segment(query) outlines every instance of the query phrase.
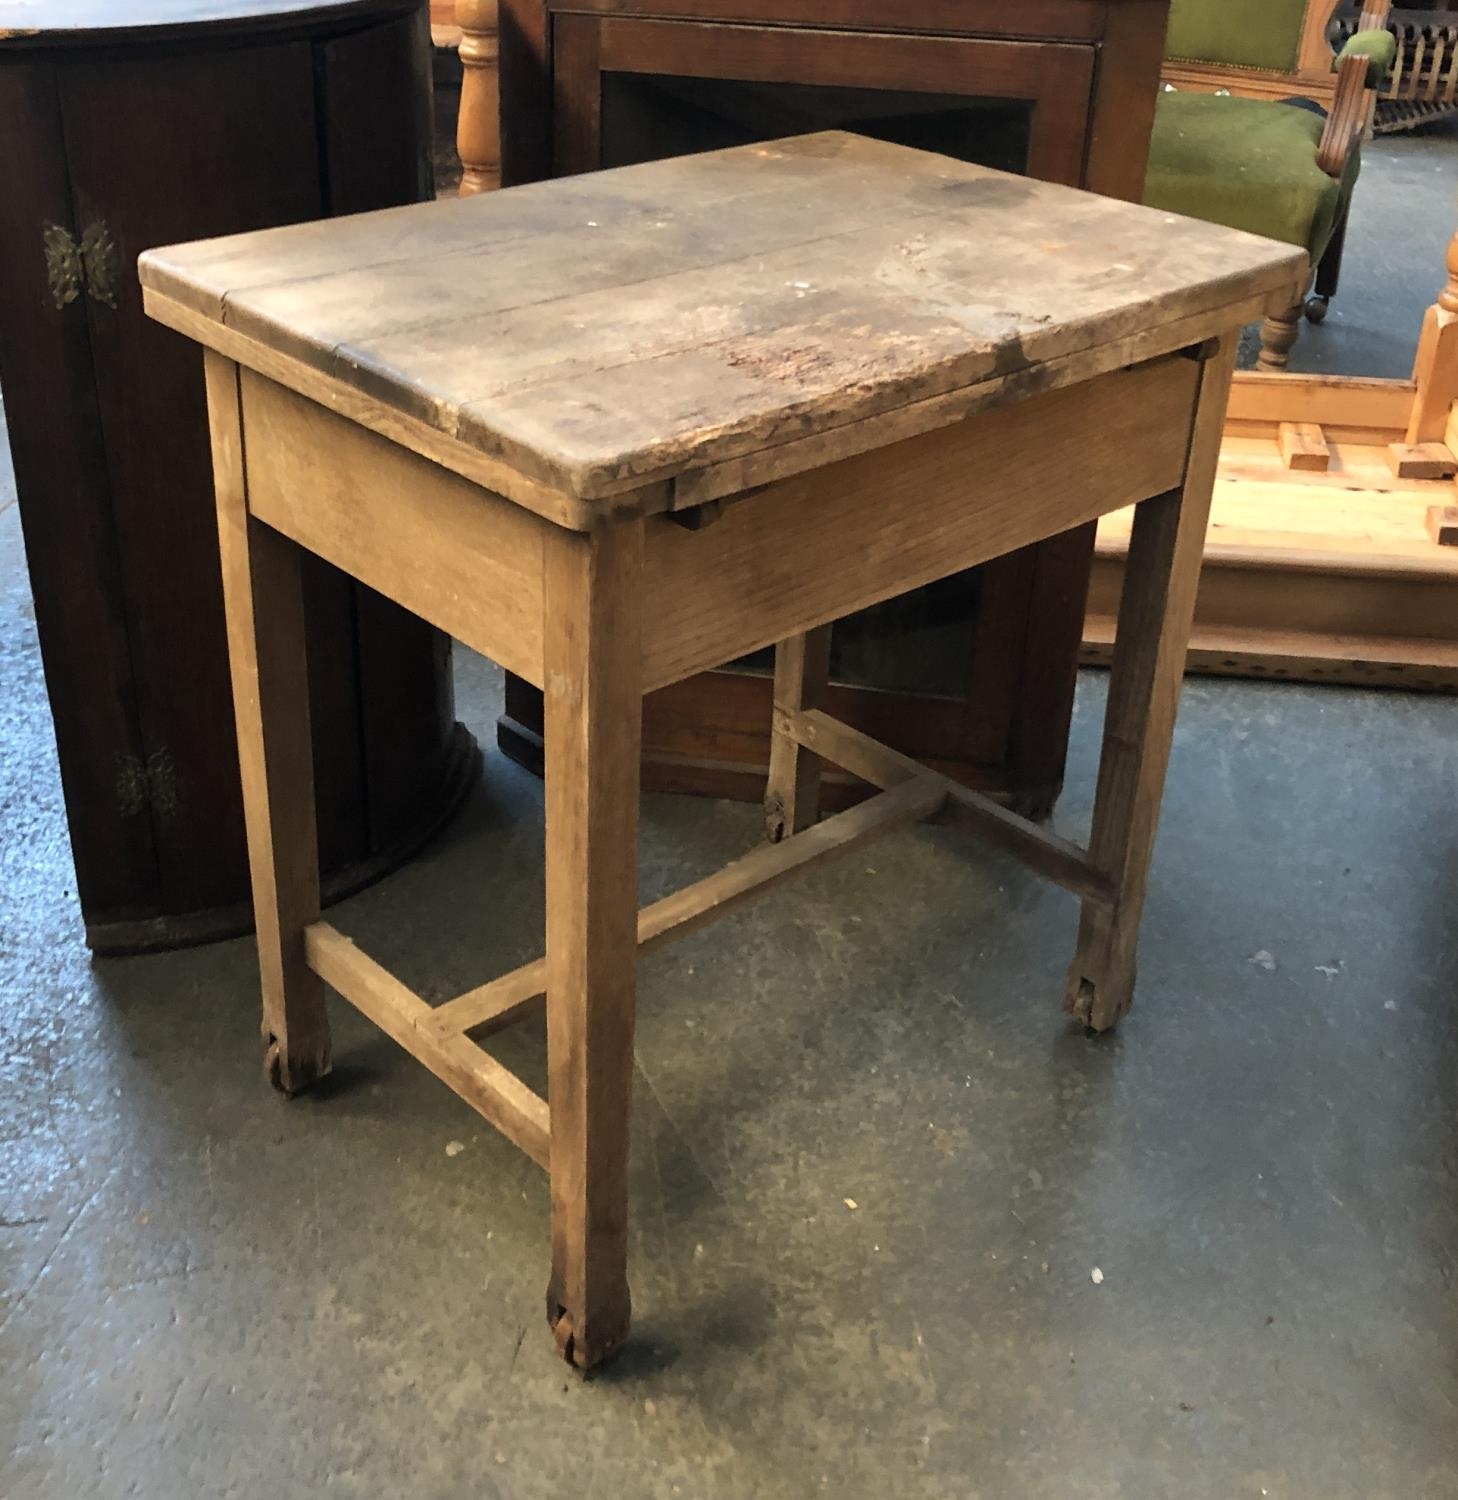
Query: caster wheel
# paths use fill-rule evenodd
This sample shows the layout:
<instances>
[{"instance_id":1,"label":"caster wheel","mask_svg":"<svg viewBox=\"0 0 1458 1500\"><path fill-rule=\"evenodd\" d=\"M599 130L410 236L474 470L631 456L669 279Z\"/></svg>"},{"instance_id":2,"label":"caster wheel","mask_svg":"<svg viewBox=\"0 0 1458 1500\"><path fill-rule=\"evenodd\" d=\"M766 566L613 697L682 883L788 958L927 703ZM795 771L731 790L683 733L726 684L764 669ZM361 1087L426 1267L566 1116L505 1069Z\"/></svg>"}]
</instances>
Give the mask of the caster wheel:
<instances>
[{"instance_id":1,"label":"caster wheel","mask_svg":"<svg viewBox=\"0 0 1458 1500\"><path fill-rule=\"evenodd\" d=\"M1305 307L1305 315L1308 321L1314 324L1322 324L1326 319L1329 308L1329 298L1322 296L1314 295L1307 300Z\"/></svg>"}]
</instances>

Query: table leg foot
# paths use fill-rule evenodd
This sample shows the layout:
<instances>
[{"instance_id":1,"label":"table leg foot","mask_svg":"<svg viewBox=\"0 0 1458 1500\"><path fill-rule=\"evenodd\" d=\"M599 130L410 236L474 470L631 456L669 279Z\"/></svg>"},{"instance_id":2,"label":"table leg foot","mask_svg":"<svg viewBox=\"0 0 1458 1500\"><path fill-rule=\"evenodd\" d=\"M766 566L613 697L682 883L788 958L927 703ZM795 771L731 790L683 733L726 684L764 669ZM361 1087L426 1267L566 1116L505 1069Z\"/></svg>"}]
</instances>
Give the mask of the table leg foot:
<instances>
[{"instance_id":1,"label":"table leg foot","mask_svg":"<svg viewBox=\"0 0 1458 1500\"><path fill-rule=\"evenodd\" d=\"M1092 966L1076 961L1069 972L1065 996L1065 1009L1071 1017L1090 1031L1101 1033L1113 1029L1131 1008L1136 985L1136 967L1131 963L1119 971L1107 971L1094 977L1089 974Z\"/></svg>"},{"instance_id":2,"label":"table leg foot","mask_svg":"<svg viewBox=\"0 0 1458 1500\"><path fill-rule=\"evenodd\" d=\"M292 1097L306 1090L330 1072L332 1063L328 1039L316 1040L315 1044L301 1055L298 1049L286 1047L276 1035L265 1033L264 1069L267 1080L274 1089L288 1097Z\"/></svg>"},{"instance_id":3,"label":"table leg foot","mask_svg":"<svg viewBox=\"0 0 1458 1500\"><path fill-rule=\"evenodd\" d=\"M549 1289L547 1304L548 1319L559 1354L567 1364L582 1373L598 1368L615 1357L626 1343L631 1323L630 1298L625 1284L619 1298L615 1298L612 1305L600 1312L585 1318L575 1316L561 1304L555 1286Z\"/></svg>"}]
</instances>

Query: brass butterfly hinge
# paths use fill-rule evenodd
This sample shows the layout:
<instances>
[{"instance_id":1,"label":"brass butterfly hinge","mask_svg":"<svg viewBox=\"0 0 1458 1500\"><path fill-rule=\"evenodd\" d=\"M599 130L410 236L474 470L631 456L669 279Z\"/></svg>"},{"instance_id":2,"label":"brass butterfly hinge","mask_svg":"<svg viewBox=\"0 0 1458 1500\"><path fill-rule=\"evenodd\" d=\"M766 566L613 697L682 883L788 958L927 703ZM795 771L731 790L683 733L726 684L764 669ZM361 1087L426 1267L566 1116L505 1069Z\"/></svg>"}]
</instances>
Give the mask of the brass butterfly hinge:
<instances>
[{"instance_id":1,"label":"brass butterfly hinge","mask_svg":"<svg viewBox=\"0 0 1458 1500\"><path fill-rule=\"evenodd\" d=\"M84 230L79 242L62 226L52 223L44 225L43 244L49 289L56 309L63 309L78 298L83 289L95 301L115 310L119 270L119 254L109 226L103 221L95 221Z\"/></svg>"},{"instance_id":2,"label":"brass butterfly hinge","mask_svg":"<svg viewBox=\"0 0 1458 1500\"><path fill-rule=\"evenodd\" d=\"M79 297L85 274L80 247L71 234L60 225L49 223L44 226L43 242L49 289L57 310L62 309Z\"/></svg>"},{"instance_id":3,"label":"brass butterfly hinge","mask_svg":"<svg viewBox=\"0 0 1458 1500\"><path fill-rule=\"evenodd\" d=\"M104 221L96 221L86 228L81 238L80 253L85 269L87 294L94 300L112 309L116 308L116 295L120 270L118 249L109 227Z\"/></svg>"}]
</instances>

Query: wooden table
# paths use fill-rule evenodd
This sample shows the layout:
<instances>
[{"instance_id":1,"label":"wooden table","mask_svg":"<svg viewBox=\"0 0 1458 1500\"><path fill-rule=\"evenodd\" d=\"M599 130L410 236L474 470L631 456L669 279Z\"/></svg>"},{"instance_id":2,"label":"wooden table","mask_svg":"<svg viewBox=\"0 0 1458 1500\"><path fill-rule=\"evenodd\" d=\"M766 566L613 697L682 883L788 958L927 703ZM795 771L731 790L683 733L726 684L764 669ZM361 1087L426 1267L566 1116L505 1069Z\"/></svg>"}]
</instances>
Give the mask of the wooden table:
<instances>
[{"instance_id":1,"label":"wooden table","mask_svg":"<svg viewBox=\"0 0 1458 1500\"><path fill-rule=\"evenodd\" d=\"M0 364L31 584L88 945L103 954L166 947L247 931L252 915L243 809L233 723L206 409L195 346L145 318L134 262L145 247L418 201L432 196L425 10L417 0L0 0ZM393 868L449 817L474 782L477 749L452 712L449 647L436 630L312 559L306 581L315 708L320 727L320 850L331 899Z\"/></svg>"},{"instance_id":2,"label":"wooden table","mask_svg":"<svg viewBox=\"0 0 1458 1500\"><path fill-rule=\"evenodd\" d=\"M1081 897L1083 909L1067 1007L1092 1028L1111 1027L1132 1000L1135 945L1238 329L1269 305L1289 306L1306 261L1288 247L836 132L424 207L156 252L142 259L150 313L205 344L230 630L256 882L266 1035L274 1081L293 1092L330 1066L323 984L333 985L550 1172L553 1228L549 1315L564 1355L584 1368L614 1353L628 1332L626 1164L637 958L797 871L904 823L946 813ZM330 560L546 690L547 956L433 1009L319 917L298 569L308 552ZM850 728L823 711L827 626L847 612L1138 501L1090 847L1085 851ZM778 644L770 800L779 837L718 874L637 912L638 757L643 693L772 642ZM476 1040L547 998L549 1106ZM822 757L883 790L852 810L817 822L817 776Z\"/></svg>"},{"instance_id":3,"label":"wooden table","mask_svg":"<svg viewBox=\"0 0 1458 1500\"><path fill-rule=\"evenodd\" d=\"M492 0L464 0L457 8L465 66L459 139L467 189L495 186L498 175L509 185L834 127L1137 202L1142 197L1169 0L655 0ZM834 633L830 703L837 716L1031 815L1049 813L1062 785L1093 536L1084 526L843 621ZM654 692L644 705L644 783L650 787L757 799L763 795L769 755L770 662L764 654ZM510 675L497 737L503 750L534 770L541 768L543 708L537 689ZM850 789L833 772L826 796L841 805ZM497 140L496 63L500 51L501 137Z\"/></svg>"}]
</instances>

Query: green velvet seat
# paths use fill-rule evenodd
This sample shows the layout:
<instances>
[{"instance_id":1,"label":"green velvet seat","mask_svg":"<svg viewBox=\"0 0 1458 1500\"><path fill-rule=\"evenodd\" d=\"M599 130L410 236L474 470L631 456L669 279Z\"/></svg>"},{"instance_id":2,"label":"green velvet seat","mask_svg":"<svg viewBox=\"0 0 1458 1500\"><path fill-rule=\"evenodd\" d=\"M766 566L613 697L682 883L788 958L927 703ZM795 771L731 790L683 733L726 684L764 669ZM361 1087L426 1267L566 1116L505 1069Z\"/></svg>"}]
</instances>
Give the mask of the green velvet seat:
<instances>
[{"instance_id":1,"label":"green velvet seat","mask_svg":"<svg viewBox=\"0 0 1458 1500\"><path fill-rule=\"evenodd\" d=\"M1145 199L1152 206L1304 247L1314 262L1319 261L1350 199L1360 168L1360 153L1353 151L1342 179L1335 179L1317 165L1317 154L1325 118L1306 109L1231 96L1167 91L1158 102Z\"/></svg>"},{"instance_id":2,"label":"green velvet seat","mask_svg":"<svg viewBox=\"0 0 1458 1500\"><path fill-rule=\"evenodd\" d=\"M1158 101L1145 198L1150 206L1304 247L1318 271L1315 296L1305 305L1308 316L1319 322L1336 287L1346 220L1361 165L1356 133L1344 130L1350 115L1340 115L1341 147L1328 153L1335 162L1330 172L1319 165L1327 116L1312 109L1223 90L1219 93L1168 91ZM1280 73L1295 69L1308 9L1307 0L1173 0L1168 38L1169 55L1179 61L1219 65L1232 71L1233 82L1244 68ZM1358 55L1368 58L1366 84L1384 79L1395 61L1396 39L1386 29L1367 29L1352 37L1333 66L1341 68ZM1262 365L1273 369L1285 365L1300 308L1268 320L1263 332ZM1292 76L1292 95L1301 93L1299 80Z\"/></svg>"}]
</instances>

